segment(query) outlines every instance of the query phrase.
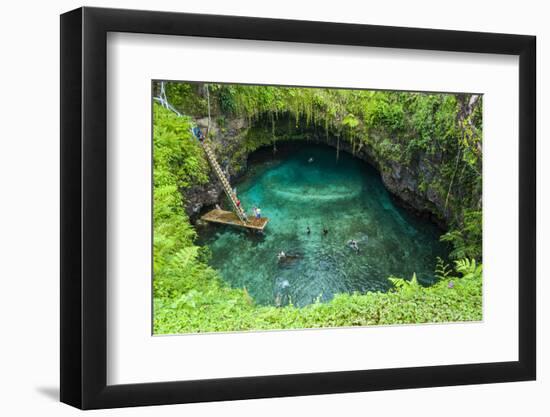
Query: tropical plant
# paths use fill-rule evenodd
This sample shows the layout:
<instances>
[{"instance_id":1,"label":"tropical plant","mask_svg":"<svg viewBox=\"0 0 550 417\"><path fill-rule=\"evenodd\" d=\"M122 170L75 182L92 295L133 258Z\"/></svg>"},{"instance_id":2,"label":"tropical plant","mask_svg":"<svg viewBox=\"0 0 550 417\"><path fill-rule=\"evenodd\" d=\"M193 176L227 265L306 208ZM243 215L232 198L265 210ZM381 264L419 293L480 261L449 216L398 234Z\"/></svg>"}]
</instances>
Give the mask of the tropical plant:
<instances>
[{"instance_id":1,"label":"tropical plant","mask_svg":"<svg viewBox=\"0 0 550 417\"><path fill-rule=\"evenodd\" d=\"M471 259L466 258L455 261L455 267L456 271L462 275L462 279L473 279L480 278L482 274L482 264L476 264L476 259Z\"/></svg>"},{"instance_id":2,"label":"tropical plant","mask_svg":"<svg viewBox=\"0 0 550 417\"><path fill-rule=\"evenodd\" d=\"M437 256L436 259L436 265L434 273L435 277L439 280L444 280L448 278L452 272L452 270L450 267L441 257Z\"/></svg>"}]
</instances>

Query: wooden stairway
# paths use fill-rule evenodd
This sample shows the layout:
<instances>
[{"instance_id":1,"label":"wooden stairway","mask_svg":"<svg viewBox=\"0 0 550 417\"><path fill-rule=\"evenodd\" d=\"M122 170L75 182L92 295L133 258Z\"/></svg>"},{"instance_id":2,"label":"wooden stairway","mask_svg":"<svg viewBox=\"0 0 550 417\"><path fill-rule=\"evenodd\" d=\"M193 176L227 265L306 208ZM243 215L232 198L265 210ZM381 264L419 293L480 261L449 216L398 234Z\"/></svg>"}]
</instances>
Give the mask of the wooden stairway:
<instances>
[{"instance_id":1,"label":"wooden stairway","mask_svg":"<svg viewBox=\"0 0 550 417\"><path fill-rule=\"evenodd\" d=\"M240 220L247 225L248 221L247 215L241 206L237 204L237 198L232 189L227 178L221 169L210 146L206 141L206 139L200 140L200 142L207 156L207 158L215 173L217 177L220 181L228 198L230 200L235 212Z\"/></svg>"}]
</instances>

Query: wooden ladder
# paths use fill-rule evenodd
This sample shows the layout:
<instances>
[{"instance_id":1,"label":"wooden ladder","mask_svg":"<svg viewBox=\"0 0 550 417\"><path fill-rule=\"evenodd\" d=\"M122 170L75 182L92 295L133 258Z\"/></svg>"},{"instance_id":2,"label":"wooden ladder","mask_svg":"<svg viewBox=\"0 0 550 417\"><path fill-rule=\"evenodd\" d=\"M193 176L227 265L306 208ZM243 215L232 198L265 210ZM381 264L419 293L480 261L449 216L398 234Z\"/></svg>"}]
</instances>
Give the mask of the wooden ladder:
<instances>
[{"instance_id":1,"label":"wooden ladder","mask_svg":"<svg viewBox=\"0 0 550 417\"><path fill-rule=\"evenodd\" d=\"M237 204L237 199L225 175L222 171L218 163L212 150L204 138L200 143L205 151L208 160L221 183L227 196L231 202L236 214L242 222L247 223L248 220L245 212L241 206Z\"/></svg>"}]
</instances>

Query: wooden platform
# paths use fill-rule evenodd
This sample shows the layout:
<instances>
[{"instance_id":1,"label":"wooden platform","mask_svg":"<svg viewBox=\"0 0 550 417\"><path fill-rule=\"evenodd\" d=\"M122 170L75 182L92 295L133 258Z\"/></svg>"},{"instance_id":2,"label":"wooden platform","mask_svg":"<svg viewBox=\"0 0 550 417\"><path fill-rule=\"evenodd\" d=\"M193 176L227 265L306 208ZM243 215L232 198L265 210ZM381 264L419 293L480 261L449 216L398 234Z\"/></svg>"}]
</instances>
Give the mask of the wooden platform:
<instances>
[{"instance_id":1,"label":"wooden platform","mask_svg":"<svg viewBox=\"0 0 550 417\"><path fill-rule=\"evenodd\" d=\"M214 209L201 217L201 219L208 222L217 223L242 227L250 229L263 231L269 219L264 217L260 218L254 218L250 217L247 223L242 222L235 213L229 211Z\"/></svg>"}]
</instances>

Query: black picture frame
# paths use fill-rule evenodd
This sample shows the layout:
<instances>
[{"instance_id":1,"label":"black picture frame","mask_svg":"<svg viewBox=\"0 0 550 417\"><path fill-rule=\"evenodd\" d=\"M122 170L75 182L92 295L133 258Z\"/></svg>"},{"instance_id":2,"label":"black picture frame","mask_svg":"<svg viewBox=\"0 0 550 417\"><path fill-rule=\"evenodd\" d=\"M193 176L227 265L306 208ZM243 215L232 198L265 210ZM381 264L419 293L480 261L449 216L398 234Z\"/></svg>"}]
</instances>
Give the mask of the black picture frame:
<instances>
[{"instance_id":1,"label":"black picture frame","mask_svg":"<svg viewBox=\"0 0 550 417\"><path fill-rule=\"evenodd\" d=\"M85 7L61 15L61 310L61 401L82 409L89 409L335 393L533 380L536 376L536 114L536 38L532 36L272 19L96 8ZM106 41L108 32L120 32L363 46L515 55L519 56L519 311L519 361L403 368L248 377L107 386L107 284L107 182Z\"/></svg>"}]
</instances>

